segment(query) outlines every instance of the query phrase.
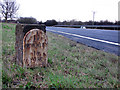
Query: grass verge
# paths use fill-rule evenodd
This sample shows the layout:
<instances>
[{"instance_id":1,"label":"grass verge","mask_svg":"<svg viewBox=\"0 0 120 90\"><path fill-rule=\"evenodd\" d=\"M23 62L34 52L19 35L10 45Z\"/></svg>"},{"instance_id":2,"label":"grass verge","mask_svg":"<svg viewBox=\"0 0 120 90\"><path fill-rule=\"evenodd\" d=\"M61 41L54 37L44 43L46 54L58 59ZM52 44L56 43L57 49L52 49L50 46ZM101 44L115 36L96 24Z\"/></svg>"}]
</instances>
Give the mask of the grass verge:
<instances>
[{"instance_id":1,"label":"grass verge","mask_svg":"<svg viewBox=\"0 0 120 90\"><path fill-rule=\"evenodd\" d=\"M6 24L4 23L2 29L3 27L2 36L3 34L2 41L3 39L2 45L3 51L2 53L3 57L2 57L4 65L3 64L2 77L3 88L119 88L118 81L118 56L101 51L75 42L68 39L63 36L59 35L49 32L47 32L48 38L48 67L44 68L40 68L40 67L33 69L29 69L23 68L15 64L13 61L15 54L15 24Z\"/></svg>"}]
</instances>

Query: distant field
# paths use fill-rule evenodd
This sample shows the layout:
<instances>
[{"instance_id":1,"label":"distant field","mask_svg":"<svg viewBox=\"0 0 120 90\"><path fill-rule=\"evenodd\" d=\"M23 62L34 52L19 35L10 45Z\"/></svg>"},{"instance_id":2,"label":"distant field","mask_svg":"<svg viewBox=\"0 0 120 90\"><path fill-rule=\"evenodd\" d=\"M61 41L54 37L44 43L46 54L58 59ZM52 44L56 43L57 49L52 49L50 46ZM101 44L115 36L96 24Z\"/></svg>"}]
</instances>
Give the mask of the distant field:
<instances>
[{"instance_id":1,"label":"distant field","mask_svg":"<svg viewBox=\"0 0 120 90\"><path fill-rule=\"evenodd\" d=\"M3 23L2 26L2 36L3 34L2 41L3 39L2 46L2 50L3 48L2 54L3 58L2 59L4 64L3 67L2 74L2 78L3 88L119 88L118 79L118 56L101 51L95 49L75 42L68 39L63 36L51 33L52 32L47 32L48 38L48 67L44 68L40 68L40 67L33 69L29 69L23 68L19 66L14 63L15 49L15 24L9 24Z\"/></svg>"}]
</instances>

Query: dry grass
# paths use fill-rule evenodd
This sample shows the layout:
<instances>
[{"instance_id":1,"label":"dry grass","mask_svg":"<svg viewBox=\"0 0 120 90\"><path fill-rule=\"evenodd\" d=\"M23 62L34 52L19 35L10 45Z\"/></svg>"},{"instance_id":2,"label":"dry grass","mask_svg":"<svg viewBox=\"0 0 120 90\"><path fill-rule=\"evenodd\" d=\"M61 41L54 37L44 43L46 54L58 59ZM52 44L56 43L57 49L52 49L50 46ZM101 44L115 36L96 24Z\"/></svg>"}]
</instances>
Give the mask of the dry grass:
<instances>
[{"instance_id":1,"label":"dry grass","mask_svg":"<svg viewBox=\"0 0 120 90\"><path fill-rule=\"evenodd\" d=\"M4 66L3 71L3 88L9 88L7 87L18 88L49 88L98 88L118 88L118 78L117 80L118 72L118 56L101 51L75 42L68 39L60 35L54 34L50 32L47 32L48 38L48 64L49 62L48 67L44 68L40 68L40 67L33 69L29 69L23 68L15 64L13 61L15 53L14 45L15 43L15 25L11 24L3 24L3 53L2 51L3 57Z\"/></svg>"}]
</instances>

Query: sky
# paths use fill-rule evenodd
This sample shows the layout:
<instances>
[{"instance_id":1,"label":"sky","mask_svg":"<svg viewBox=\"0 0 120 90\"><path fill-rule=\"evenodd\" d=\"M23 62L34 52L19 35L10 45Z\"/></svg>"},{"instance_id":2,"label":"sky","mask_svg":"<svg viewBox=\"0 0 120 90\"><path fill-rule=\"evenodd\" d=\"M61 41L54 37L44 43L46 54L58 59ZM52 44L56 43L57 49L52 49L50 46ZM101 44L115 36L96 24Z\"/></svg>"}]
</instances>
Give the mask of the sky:
<instances>
[{"instance_id":1,"label":"sky","mask_svg":"<svg viewBox=\"0 0 120 90\"><path fill-rule=\"evenodd\" d=\"M74 20L72 19L79 21L86 21L93 20L93 12L95 12L94 20L96 21L105 20L112 21L114 22L118 20L118 3L120 0L16 0L19 5L20 3L20 7L18 13L18 17L33 17L35 18L39 21L43 21L50 20L54 19L58 21L70 20Z\"/></svg>"}]
</instances>

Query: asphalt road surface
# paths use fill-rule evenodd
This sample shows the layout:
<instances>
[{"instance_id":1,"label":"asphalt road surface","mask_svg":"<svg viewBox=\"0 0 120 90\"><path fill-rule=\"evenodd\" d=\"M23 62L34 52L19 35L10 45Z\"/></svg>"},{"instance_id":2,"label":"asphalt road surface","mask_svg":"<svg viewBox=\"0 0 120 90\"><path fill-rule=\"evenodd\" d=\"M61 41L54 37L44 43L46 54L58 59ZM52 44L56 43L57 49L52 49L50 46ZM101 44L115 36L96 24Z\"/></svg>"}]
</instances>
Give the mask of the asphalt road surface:
<instances>
[{"instance_id":1,"label":"asphalt road surface","mask_svg":"<svg viewBox=\"0 0 120 90\"><path fill-rule=\"evenodd\" d=\"M120 56L120 40L118 40L120 32L120 31L111 30L107 30L93 29L87 29L75 28L71 28L55 27L46 27L46 30L54 33L60 34L77 42L84 44L88 46L93 47L97 49L102 50L106 52L112 53L117 55Z\"/></svg>"}]
</instances>

